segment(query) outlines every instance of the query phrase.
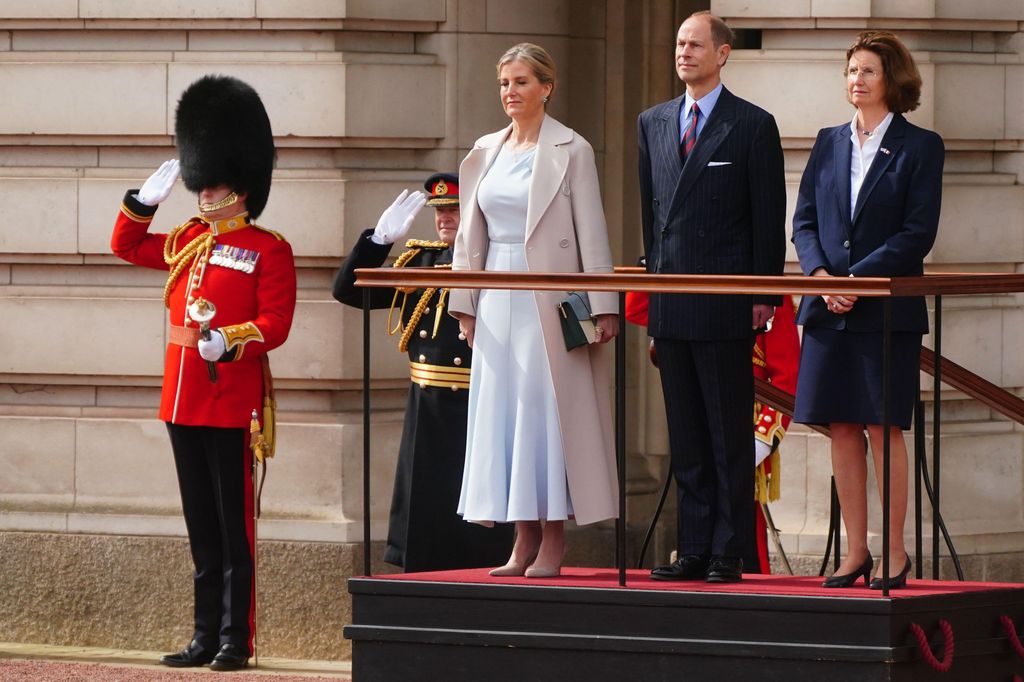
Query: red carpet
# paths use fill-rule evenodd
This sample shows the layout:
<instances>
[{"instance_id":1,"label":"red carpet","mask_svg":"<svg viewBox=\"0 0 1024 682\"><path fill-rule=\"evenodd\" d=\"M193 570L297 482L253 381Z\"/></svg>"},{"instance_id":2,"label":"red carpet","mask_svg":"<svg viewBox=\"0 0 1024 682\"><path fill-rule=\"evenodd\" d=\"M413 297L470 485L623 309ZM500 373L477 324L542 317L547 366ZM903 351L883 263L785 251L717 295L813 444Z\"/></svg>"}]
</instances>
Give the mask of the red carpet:
<instances>
[{"instance_id":1,"label":"red carpet","mask_svg":"<svg viewBox=\"0 0 1024 682\"><path fill-rule=\"evenodd\" d=\"M881 590L869 590L860 581L858 587L842 589L825 589L821 587L822 577L771 575L745 575L741 582L732 584L710 584L698 581L678 582L651 581L647 570L628 570L626 589L784 596L800 596L862 598L882 598ZM533 579L512 577L496 578L488 575L488 569L476 569L372 576L376 579L389 580L500 585L516 585L606 589L621 589L618 583L618 571L613 568L578 568L566 567L559 578ZM918 580L910 579L905 589L890 590L890 598L908 598L937 595L1012 589L1024 589L1024 584Z\"/></svg>"}]
</instances>

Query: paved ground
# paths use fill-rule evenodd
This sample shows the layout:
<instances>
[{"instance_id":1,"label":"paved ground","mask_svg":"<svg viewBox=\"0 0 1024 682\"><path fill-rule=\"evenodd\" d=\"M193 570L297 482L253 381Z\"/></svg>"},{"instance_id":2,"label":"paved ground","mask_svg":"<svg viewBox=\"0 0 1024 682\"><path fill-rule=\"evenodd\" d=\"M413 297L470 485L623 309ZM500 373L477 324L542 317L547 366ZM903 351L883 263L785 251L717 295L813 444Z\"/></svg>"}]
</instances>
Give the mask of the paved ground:
<instances>
[{"instance_id":1,"label":"paved ground","mask_svg":"<svg viewBox=\"0 0 1024 682\"><path fill-rule=\"evenodd\" d=\"M258 668L251 668L243 672L215 672L206 668L185 670L168 668L155 663L161 654L156 652L8 643L0 643L0 681L5 682L212 682L239 682L267 677L267 682L351 682L351 666L348 662L294 660L261 657Z\"/></svg>"}]
</instances>

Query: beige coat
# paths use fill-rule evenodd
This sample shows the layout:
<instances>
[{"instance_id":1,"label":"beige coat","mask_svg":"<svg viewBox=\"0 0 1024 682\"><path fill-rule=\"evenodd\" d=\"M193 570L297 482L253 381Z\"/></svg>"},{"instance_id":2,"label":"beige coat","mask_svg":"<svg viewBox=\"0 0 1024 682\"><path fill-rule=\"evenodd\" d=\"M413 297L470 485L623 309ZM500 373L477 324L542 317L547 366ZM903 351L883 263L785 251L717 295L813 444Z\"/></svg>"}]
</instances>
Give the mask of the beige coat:
<instances>
[{"instance_id":1,"label":"beige coat","mask_svg":"<svg viewBox=\"0 0 1024 682\"><path fill-rule=\"evenodd\" d=\"M617 516L618 492L610 398L611 344L593 345L566 352L556 306L566 292L534 292L555 393L570 494L577 523L585 524ZM585 139L547 115L540 131L529 194L525 248L530 272L612 272L612 263L593 150ZM453 270L483 270L488 250L487 224L477 202L477 187L511 131L511 126L480 138L460 166L461 223L454 248ZM478 290L451 290L449 312L475 315ZM593 314L618 312L616 293L590 292Z\"/></svg>"}]
</instances>

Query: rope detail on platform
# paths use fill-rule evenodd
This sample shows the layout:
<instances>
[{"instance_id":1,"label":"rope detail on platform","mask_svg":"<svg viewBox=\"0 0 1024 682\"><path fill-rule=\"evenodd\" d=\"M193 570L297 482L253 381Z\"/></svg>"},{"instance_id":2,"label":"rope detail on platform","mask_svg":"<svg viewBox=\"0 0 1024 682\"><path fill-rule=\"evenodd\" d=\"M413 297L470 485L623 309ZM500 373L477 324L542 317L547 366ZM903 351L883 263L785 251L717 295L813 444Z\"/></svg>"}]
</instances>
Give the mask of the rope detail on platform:
<instances>
[{"instance_id":1,"label":"rope detail on platform","mask_svg":"<svg viewBox=\"0 0 1024 682\"><path fill-rule=\"evenodd\" d=\"M1019 637L1013 620L1008 615L1001 615L1000 620L1007 635L1008 640L1013 650L1019 658L1024 659L1024 648Z\"/></svg>"},{"instance_id":2,"label":"rope detail on platform","mask_svg":"<svg viewBox=\"0 0 1024 682\"><path fill-rule=\"evenodd\" d=\"M930 644L922 628L916 623L910 623L911 632L916 636L924 660L936 671L942 673L948 672L952 666L954 654L954 639L952 627L946 619L940 619L938 623L945 640L943 657L940 662L932 652Z\"/></svg>"}]
</instances>

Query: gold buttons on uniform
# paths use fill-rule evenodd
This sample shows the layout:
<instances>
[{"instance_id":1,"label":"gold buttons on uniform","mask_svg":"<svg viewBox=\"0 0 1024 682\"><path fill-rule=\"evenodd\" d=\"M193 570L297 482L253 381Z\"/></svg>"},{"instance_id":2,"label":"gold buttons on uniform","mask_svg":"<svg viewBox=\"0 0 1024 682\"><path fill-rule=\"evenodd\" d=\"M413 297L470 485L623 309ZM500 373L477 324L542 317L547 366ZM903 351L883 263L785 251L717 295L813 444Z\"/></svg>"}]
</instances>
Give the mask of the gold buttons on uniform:
<instances>
[{"instance_id":1,"label":"gold buttons on uniform","mask_svg":"<svg viewBox=\"0 0 1024 682\"><path fill-rule=\"evenodd\" d=\"M466 340L466 338L465 334L460 332L458 335L458 339L464 341Z\"/></svg>"},{"instance_id":2,"label":"gold buttons on uniform","mask_svg":"<svg viewBox=\"0 0 1024 682\"><path fill-rule=\"evenodd\" d=\"M453 392L457 392L459 390L459 386L455 384L453 384L452 386L451 384L451 389Z\"/></svg>"},{"instance_id":3,"label":"gold buttons on uniform","mask_svg":"<svg viewBox=\"0 0 1024 682\"><path fill-rule=\"evenodd\" d=\"M455 357L453 360L454 365L459 366L461 366L463 360L459 357Z\"/></svg>"},{"instance_id":4,"label":"gold buttons on uniform","mask_svg":"<svg viewBox=\"0 0 1024 682\"><path fill-rule=\"evenodd\" d=\"M766 427L762 426L760 426L759 425L758 430L760 433L766 433L767 431Z\"/></svg>"},{"instance_id":5,"label":"gold buttons on uniform","mask_svg":"<svg viewBox=\"0 0 1024 682\"><path fill-rule=\"evenodd\" d=\"M419 335L419 337L424 339L427 338L428 334L426 330L420 330Z\"/></svg>"},{"instance_id":6,"label":"gold buttons on uniform","mask_svg":"<svg viewBox=\"0 0 1024 682\"><path fill-rule=\"evenodd\" d=\"M420 354L418 359L420 363L424 363L426 360L426 356L422 354Z\"/></svg>"},{"instance_id":7,"label":"gold buttons on uniform","mask_svg":"<svg viewBox=\"0 0 1024 682\"><path fill-rule=\"evenodd\" d=\"M766 423L770 423L772 422L772 418L771 415L765 415L764 418L763 418Z\"/></svg>"},{"instance_id":8,"label":"gold buttons on uniform","mask_svg":"<svg viewBox=\"0 0 1024 682\"><path fill-rule=\"evenodd\" d=\"M425 389L427 387L427 383L426 381L422 381L418 383L420 384L421 389Z\"/></svg>"},{"instance_id":9,"label":"gold buttons on uniform","mask_svg":"<svg viewBox=\"0 0 1024 682\"><path fill-rule=\"evenodd\" d=\"M426 307L424 310L424 314L428 315L432 312L431 311L430 307Z\"/></svg>"}]
</instances>

